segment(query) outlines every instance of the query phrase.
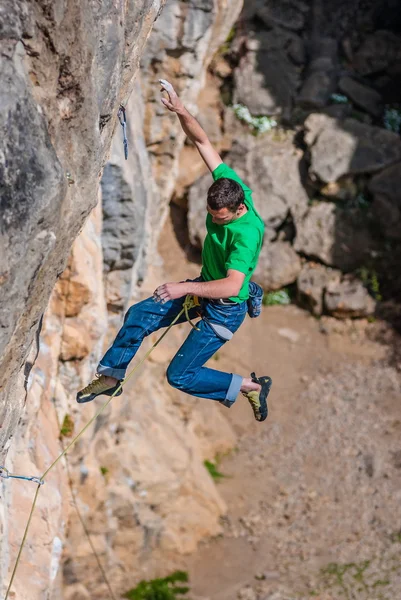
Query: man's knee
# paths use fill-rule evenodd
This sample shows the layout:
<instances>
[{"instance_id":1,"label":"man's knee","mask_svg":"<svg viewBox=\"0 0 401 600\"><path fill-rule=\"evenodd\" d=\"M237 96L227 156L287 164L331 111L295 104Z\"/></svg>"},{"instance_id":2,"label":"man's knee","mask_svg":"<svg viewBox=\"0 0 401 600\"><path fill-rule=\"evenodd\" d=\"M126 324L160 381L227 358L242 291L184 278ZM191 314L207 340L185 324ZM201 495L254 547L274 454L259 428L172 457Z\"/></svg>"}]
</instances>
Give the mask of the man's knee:
<instances>
[{"instance_id":1,"label":"man's knee","mask_svg":"<svg viewBox=\"0 0 401 600\"><path fill-rule=\"evenodd\" d=\"M166 374L168 383L173 387L179 390L184 391L187 389L193 376L192 374L188 373L183 373L178 367L171 363L168 368Z\"/></svg>"}]
</instances>

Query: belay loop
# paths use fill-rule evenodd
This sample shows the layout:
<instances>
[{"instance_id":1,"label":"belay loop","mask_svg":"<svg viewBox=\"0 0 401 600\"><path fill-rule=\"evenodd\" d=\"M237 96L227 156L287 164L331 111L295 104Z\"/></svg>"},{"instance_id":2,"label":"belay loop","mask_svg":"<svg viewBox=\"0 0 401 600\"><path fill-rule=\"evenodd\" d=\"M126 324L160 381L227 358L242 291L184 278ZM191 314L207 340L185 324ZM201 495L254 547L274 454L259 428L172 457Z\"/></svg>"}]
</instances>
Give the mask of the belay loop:
<instances>
[{"instance_id":1,"label":"belay loop","mask_svg":"<svg viewBox=\"0 0 401 600\"><path fill-rule=\"evenodd\" d=\"M117 115L120 123L123 129L123 138L124 154L126 161L128 158L128 143L126 131L126 112L125 108L121 103Z\"/></svg>"}]
</instances>

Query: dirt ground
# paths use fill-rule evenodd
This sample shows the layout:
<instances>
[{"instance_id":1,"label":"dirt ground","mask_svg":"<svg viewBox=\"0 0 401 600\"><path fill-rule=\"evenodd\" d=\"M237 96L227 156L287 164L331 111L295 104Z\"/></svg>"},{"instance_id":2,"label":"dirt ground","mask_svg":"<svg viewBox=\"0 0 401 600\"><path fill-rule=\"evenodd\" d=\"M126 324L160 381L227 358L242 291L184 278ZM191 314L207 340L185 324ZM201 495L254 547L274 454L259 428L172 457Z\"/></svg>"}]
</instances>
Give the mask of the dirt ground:
<instances>
[{"instance_id":1,"label":"dirt ground","mask_svg":"<svg viewBox=\"0 0 401 600\"><path fill-rule=\"evenodd\" d=\"M395 600L401 597L401 381L399 369L389 363L393 348L376 340L381 324L359 321L342 323L328 318L318 320L296 306L265 308L257 320L247 319L232 341L219 352L218 368L246 375L253 370L260 375L269 374L273 380L267 422L256 423L246 400L240 398L231 410L221 408L237 433L239 441L236 450L219 462L219 470L226 476L217 483L228 508L222 535L205 543L181 565L189 571L192 598L199 600L300 600L316 598L323 600ZM166 225L160 244L169 281L198 275L199 265L187 261L187 255L177 242L170 220Z\"/></svg>"}]
</instances>

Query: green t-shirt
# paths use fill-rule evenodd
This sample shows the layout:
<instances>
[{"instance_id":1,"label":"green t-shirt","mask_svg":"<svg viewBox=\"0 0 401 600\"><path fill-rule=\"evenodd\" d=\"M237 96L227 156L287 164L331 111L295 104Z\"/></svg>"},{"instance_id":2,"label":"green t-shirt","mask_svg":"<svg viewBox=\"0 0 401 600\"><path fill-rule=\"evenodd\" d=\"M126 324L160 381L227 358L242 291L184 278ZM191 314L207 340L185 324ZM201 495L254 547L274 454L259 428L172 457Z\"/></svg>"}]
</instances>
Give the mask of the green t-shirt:
<instances>
[{"instance_id":1,"label":"green t-shirt","mask_svg":"<svg viewBox=\"0 0 401 600\"><path fill-rule=\"evenodd\" d=\"M206 222L207 234L204 242L202 254L202 276L205 281L217 280L225 278L229 269L237 270L245 274L245 279L238 295L229 299L240 303L249 297L248 288L249 281L256 267L263 240L264 228L264 223L254 207L251 190L244 184L234 170L222 163L212 173L213 179L230 178L239 183L244 191L245 203L248 210L244 215L229 223L221 225L213 223L211 215L207 215Z\"/></svg>"}]
</instances>

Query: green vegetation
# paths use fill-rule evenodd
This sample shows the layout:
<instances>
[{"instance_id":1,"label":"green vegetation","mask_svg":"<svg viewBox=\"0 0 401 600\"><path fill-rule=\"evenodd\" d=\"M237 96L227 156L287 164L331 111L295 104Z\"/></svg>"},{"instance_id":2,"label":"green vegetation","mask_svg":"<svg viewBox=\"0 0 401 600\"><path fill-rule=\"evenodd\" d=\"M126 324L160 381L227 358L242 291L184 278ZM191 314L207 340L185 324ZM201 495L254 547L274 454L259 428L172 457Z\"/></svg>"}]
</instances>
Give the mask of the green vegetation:
<instances>
[{"instance_id":1,"label":"green vegetation","mask_svg":"<svg viewBox=\"0 0 401 600\"><path fill-rule=\"evenodd\" d=\"M102 474L105 478L108 473L109 473L109 469L107 467L101 466L100 469L101 474Z\"/></svg>"},{"instance_id":2,"label":"green vegetation","mask_svg":"<svg viewBox=\"0 0 401 600\"><path fill-rule=\"evenodd\" d=\"M390 546L385 553L360 562L344 563L331 563L319 571L321 579L317 587L318 597L323 591L330 591L330 597L346 600L355 600L359 598L366 600L394 600L393 589L388 587L393 583L393 576L396 575L396 582L401 573L400 548ZM401 531L396 531L390 537L390 541L397 544L401 544Z\"/></svg>"},{"instance_id":3,"label":"green vegetation","mask_svg":"<svg viewBox=\"0 0 401 600\"><path fill-rule=\"evenodd\" d=\"M380 289L380 285L377 273L375 269L369 269L366 265L357 270L357 275L376 301L382 301L382 295Z\"/></svg>"},{"instance_id":4,"label":"green vegetation","mask_svg":"<svg viewBox=\"0 0 401 600\"><path fill-rule=\"evenodd\" d=\"M287 305L291 303L291 299L288 290L284 288L284 289L278 291L268 292L264 294L262 302L264 306L281 305Z\"/></svg>"},{"instance_id":5,"label":"green vegetation","mask_svg":"<svg viewBox=\"0 0 401 600\"><path fill-rule=\"evenodd\" d=\"M253 133L256 135L267 132L277 126L277 122L274 118L267 116L253 116L247 107L241 104L234 104L233 109L236 116L239 120L247 124Z\"/></svg>"},{"instance_id":6,"label":"green vegetation","mask_svg":"<svg viewBox=\"0 0 401 600\"><path fill-rule=\"evenodd\" d=\"M188 574L183 571L177 571L164 578L159 578L148 581L143 580L133 589L127 592L123 597L129 600L177 600L178 596L184 596L189 592L189 587L181 585L180 584L188 582Z\"/></svg>"},{"instance_id":7,"label":"green vegetation","mask_svg":"<svg viewBox=\"0 0 401 600\"><path fill-rule=\"evenodd\" d=\"M230 51L231 45L236 33L236 28L237 27L233 26L230 31L224 43L220 46L219 51L222 54L226 54Z\"/></svg>"},{"instance_id":8,"label":"green vegetation","mask_svg":"<svg viewBox=\"0 0 401 600\"><path fill-rule=\"evenodd\" d=\"M366 209L370 206L371 202L369 198L362 192L361 192L356 196L355 201L355 203L358 208L362 209Z\"/></svg>"},{"instance_id":9,"label":"green vegetation","mask_svg":"<svg viewBox=\"0 0 401 600\"><path fill-rule=\"evenodd\" d=\"M390 584L390 580L386 579L387 580L378 580L375 582L374 582L372 587L375 588L379 586L385 586Z\"/></svg>"},{"instance_id":10,"label":"green vegetation","mask_svg":"<svg viewBox=\"0 0 401 600\"><path fill-rule=\"evenodd\" d=\"M340 586L348 599L348 591L344 579L347 574L356 582L362 585L362 589L367 589L367 586L364 580L364 574L371 562L367 560L360 563L347 563L345 564L331 563L325 568L321 570L322 575L325 576L330 584L335 584Z\"/></svg>"},{"instance_id":11,"label":"green vegetation","mask_svg":"<svg viewBox=\"0 0 401 600\"><path fill-rule=\"evenodd\" d=\"M334 93L330 96L331 101L336 104L344 104L349 103L349 101L348 97L342 94L338 94Z\"/></svg>"},{"instance_id":12,"label":"green vegetation","mask_svg":"<svg viewBox=\"0 0 401 600\"><path fill-rule=\"evenodd\" d=\"M225 475L218 470L218 460L217 458L215 463L212 462L207 460L204 461L204 465L208 471L211 477L216 481L217 481L227 476Z\"/></svg>"},{"instance_id":13,"label":"green vegetation","mask_svg":"<svg viewBox=\"0 0 401 600\"><path fill-rule=\"evenodd\" d=\"M385 109L383 117L383 122L384 126L387 130L392 131L396 133L400 133L401 127L401 110L398 108L391 108L387 106Z\"/></svg>"},{"instance_id":14,"label":"green vegetation","mask_svg":"<svg viewBox=\"0 0 401 600\"><path fill-rule=\"evenodd\" d=\"M234 25L229 32L227 37L225 41L225 43L229 43L228 44L232 42L234 38L236 33L236 29L235 25Z\"/></svg>"},{"instance_id":15,"label":"green vegetation","mask_svg":"<svg viewBox=\"0 0 401 600\"><path fill-rule=\"evenodd\" d=\"M74 422L70 415L66 414L63 421L60 431L60 438L67 437L71 437L73 433L74 429Z\"/></svg>"},{"instance_id":16,"label":"green vegetation","mask_svg":"<svg viewBox=\"0 0 401 600\"><path fill-rule=\"evenodd\" d=\"M396 532L391 535L391 539L392 543L401 543L401 531L397 531L399 532ZM400 422L396 422L398 426L399 423Z\"/></svg>"}]
</instances>

